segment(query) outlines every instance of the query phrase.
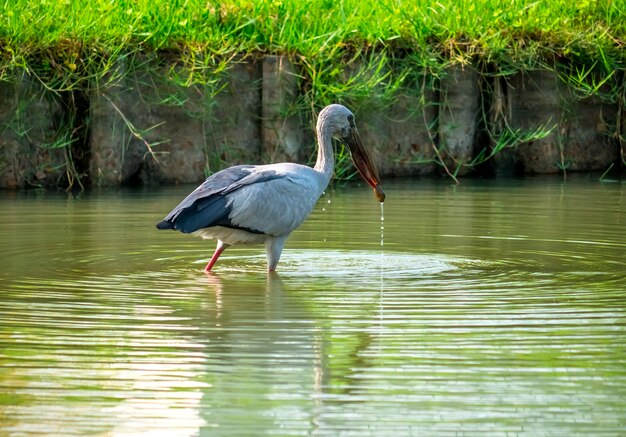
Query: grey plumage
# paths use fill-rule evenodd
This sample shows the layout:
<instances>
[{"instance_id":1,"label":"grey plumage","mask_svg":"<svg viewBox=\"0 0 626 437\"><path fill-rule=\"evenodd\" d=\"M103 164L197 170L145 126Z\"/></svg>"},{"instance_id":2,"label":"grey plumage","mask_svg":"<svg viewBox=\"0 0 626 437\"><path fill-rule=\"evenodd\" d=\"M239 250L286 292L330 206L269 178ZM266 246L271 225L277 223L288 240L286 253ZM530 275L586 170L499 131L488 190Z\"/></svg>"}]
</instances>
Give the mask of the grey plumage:
<instances>
[{"instance_id":1,"label":"grey plumage","mask_svg":"<svg viewBox=\"0 0 626 437\"><path fill-rule=\"evenodd\" d=\"M377 173L357 133L352 113L342 105L331 105L321 110L317 124L318 154L314 168L293 163L284 163L265 165L239 165L219 171L207 179L181 202L160 222L156 225L158 229L172 229L218 240L217 248L205 270L210 271L220 255L229 245L265 243L269 272L274 270L280 258L286 239L308 216L330 181L334 167L332 137L336 137L348 147L359 172L369 185L375 188L380 201L384 201L384 194L379 186Z\"/></svg>"},{"instance_id":2,"label":"grey plumage","mask_svg":"<svg viewBox=\"0 0 626 437\"><path fill-rule=\"evenodd\" d=\"M228 196L245 186L268 181L279 177L275 171L269 170L255 172L256 166L250 165L239 165L222 170L207 178L204 183L192 192L161 221L155 226L159 229L174 229L186 233L191 233L203 228L222 226L235 229L240 229L254 233L262 233L262 230L235 225L229 217L232 212L232 202Z\"/></svg>"}]
</instances>

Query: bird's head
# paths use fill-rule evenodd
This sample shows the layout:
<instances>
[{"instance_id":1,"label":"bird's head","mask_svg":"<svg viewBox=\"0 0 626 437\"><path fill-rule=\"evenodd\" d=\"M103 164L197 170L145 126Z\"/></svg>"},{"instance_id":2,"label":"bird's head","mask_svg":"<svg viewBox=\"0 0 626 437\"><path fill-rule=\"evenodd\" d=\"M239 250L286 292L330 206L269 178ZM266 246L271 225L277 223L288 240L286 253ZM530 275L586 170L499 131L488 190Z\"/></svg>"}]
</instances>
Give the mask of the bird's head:
<instances>
[{"instance_id":1,"label":"bird's head","mask_svg":"<svg viewBox=\"0 0 626 437\"><path fill-rule=\"evenodd\" d=\"M351 155L353 161L360 175L375 191L375 195L380 202L385 201L385 194L380 184L380 180L376 168L373 164L370 156L363 144L358 133L352 112L344 106L337 104L333 104L326 107L320 112L318 120L318 132L322 126L330 131L331 135L344 144L348 149Z\"/></svg>"}]
</instances>

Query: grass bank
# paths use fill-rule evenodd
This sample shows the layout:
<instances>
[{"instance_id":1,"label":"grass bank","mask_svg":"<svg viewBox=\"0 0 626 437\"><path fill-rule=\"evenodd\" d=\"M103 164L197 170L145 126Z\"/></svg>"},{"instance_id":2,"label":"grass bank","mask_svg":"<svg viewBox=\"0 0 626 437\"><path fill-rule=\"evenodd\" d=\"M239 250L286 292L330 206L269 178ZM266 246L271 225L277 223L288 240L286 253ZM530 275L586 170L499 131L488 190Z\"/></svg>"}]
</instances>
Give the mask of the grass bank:
<instances>
[{"instance_id":1,"label":"grass bank","mask_svg":"<svg viewBox=\"0 0 626 437\"><path fill-rule=\"evenodd\" d=\"M377 50L393 57L408 57L411 64L436 70L446 63L494 63L502 73L512 69L535 68L546 62L556 61L571 62L609 72L626 69L626 0L562 0L540 1L516 0L441 1L363 0L289 0L267 1L235 0L218 1L196 0L147 0L125 1L103 0L4 0L0 14L1 72L15 66L35 70L48 69L59 82L53 86L63 87L101 73L111 65L107 60L138 51L177 51L189 67L206 68L219 57L220 61L239 54L270 53L288 54L298 58L314 70L339 68L341 60L365 51Z\"/></svg>"},{"instance_id":2,"label":"grass bank","mask_svg":"<svg viewBox=\"0 0 626 437\"><path fill-rule=\"evenodd\" d=\"M584 97L592 95L623 105L626 95L626 0L561 0L539 1L517 0L479 0L468 2L453 0L288 0L266 1L240 0L210 1L202 0L0 0L0 80L7 80L23 70L54 92L64 94L70 106L82 98L113 70L115 78L124 73L116 69L122 59L130 68L137 59L165 56L174 60L175 72L168 78L182 86L200 83L210 84L237 59L270 53L287 55L298 67L306 84L301 109L321 106L333 101L358 102L377 94L378 102L392 102L401 87L426 73L436 78L452 64L470 65L487 76L504 76L526 70L559 68L559 76ZM346 78L345 67L357 62L361 73Z\"/></svg>"}]
</instances>

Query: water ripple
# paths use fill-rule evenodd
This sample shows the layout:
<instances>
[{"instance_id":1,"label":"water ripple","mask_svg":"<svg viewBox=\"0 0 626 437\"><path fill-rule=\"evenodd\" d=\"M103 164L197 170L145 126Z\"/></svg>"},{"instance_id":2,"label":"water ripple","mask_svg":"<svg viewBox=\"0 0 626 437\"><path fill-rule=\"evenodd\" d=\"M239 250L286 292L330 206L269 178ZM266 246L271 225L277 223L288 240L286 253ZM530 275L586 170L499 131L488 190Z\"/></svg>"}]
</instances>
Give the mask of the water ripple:
<instances>
[{"instance_id":1,"label":"water ripple","mask_svg":"<svg viewBox=\"0 0 626 437\"><path fill-rule=\"evenodd\" d=\"M268 275L262 248L228 249L211 275L201 272L214 246L176 233L156 233L152 223L181 193L155 197L135 196L128 203L110 195L96 195L84 202L12 203L5 209L0 241L3 258L0 275L0 428L8 435L333 435L622 435L626 397L626 356L623 348L626 325L622 194L606 190L581 197L578 188L566 196L567 189L497 190L470 183L454 190L444 187L388 190L390 201L385 206L385 246L379 246L380 225L378 208L370 218L371 196L345 195L315 214L291 239L275 275ZM581 209L567 207L573 196L580 201Z\"/></svg>"}]
</instances>

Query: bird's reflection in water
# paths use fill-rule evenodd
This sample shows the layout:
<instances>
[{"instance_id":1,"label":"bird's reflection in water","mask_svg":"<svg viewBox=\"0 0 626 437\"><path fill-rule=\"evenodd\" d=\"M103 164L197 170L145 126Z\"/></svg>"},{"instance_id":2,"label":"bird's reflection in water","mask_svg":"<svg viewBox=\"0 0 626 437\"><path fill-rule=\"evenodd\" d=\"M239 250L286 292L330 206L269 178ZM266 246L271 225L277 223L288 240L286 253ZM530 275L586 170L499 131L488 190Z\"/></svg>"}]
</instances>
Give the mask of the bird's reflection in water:
<instances>
[{"instance_id":1,"label":"bird's reflection in water","mask_svg":"<svg viewBox=\"0 0 626 437\"><path fill-rule=\"evenodd\" d=\"M212 405L210 411L228 410L232 416L232 399L244 387L253 387L258 399L274 399L290 386L291 400L288 408L276 403L269 407L274 411L258 418L258 423L264 423L268 414L276 419L290 417L296 411L298 415L311 415L310 393L315 393L314 399L323 399L322 390L325 379L324 351L328 352L328 348L323 346L323 331L312 318L308 304L297 290L303 284L275 274L262 273L263 277L258 274L208 274L205 279L207 307L204 312L206 319L202 322L203 328L197 334L202 336L207 358L206 372L207 388L203 393L203 405ZM214 415L206 415L207 423L223 420ZM244 415L255 414L247 410Z\"/></svg>"},{"instance_id":2,"label":"bird's reflection in water","mask_svg":"<svg viewBox=\"0 0 626 437\"><path fill-rule=\"evenodd\" d=\"M243 304L242 311L246 311L251 306L259 304L258 300L262 300L263 304L256 309L262 309L267 314L273 314L277 316L282 316L280 310L283 306L283 288L284 282L277 272L271 272L266 274L265 285L264 290L259 290L261 282L239 282L230 278L224 278L213 272L205 273L206 282L213 293L216 322L219 323L223 315L226 306L230 303L237 307L229 309L235 309ZM253 294L245 299L241 299L242 292L251 293ZM227 295L230 290L231 296ZM228 302L230 298L233 302Z\"/></svg>"},{"instance_id":3,"label":"bird's reflection in water","mask_svg":"<svg viewBox=\"0 0 626 437\"><path fill-rule=\"evenodd\" d=\"M220 326L219 322L222 316L223 302L223 286L222 281L219 276L213 273L206 273L206 279L210 289L214 290L215 300L216 326Z\"/></svg>"},{"instance_id":4,"label":"bird's reflection in water","mask_svg":"<svg viewBox=\"0 0 626 437\"><path fill-rule=\"evenodd\" d=\"M353 311L370 314L370 322L356 332L346 319L331 320L323 316L327 294L333 292L323 288L319 292L322 297L321 301L316 303L314 294L301 294L302 280L274 274L265 275L262 281L259 275L238 276L213 274L205 276L210 290L215 297L215 320L211 320L210 345L213 357L217 356L234 368L245 367L251 360L258 365L268 382L282 380L285 374L293 373L299 375L297 379L302 384L306 381L307 388L302 390L314 393L315 404L320 407L323 403L324 394L345 395L359 388L358 379L361 371L371 367L381 352L380 338L382 334L381 305L379 293L346 293L345 299L353 299L354 306Z\"/></svg>"}]
</instances>

